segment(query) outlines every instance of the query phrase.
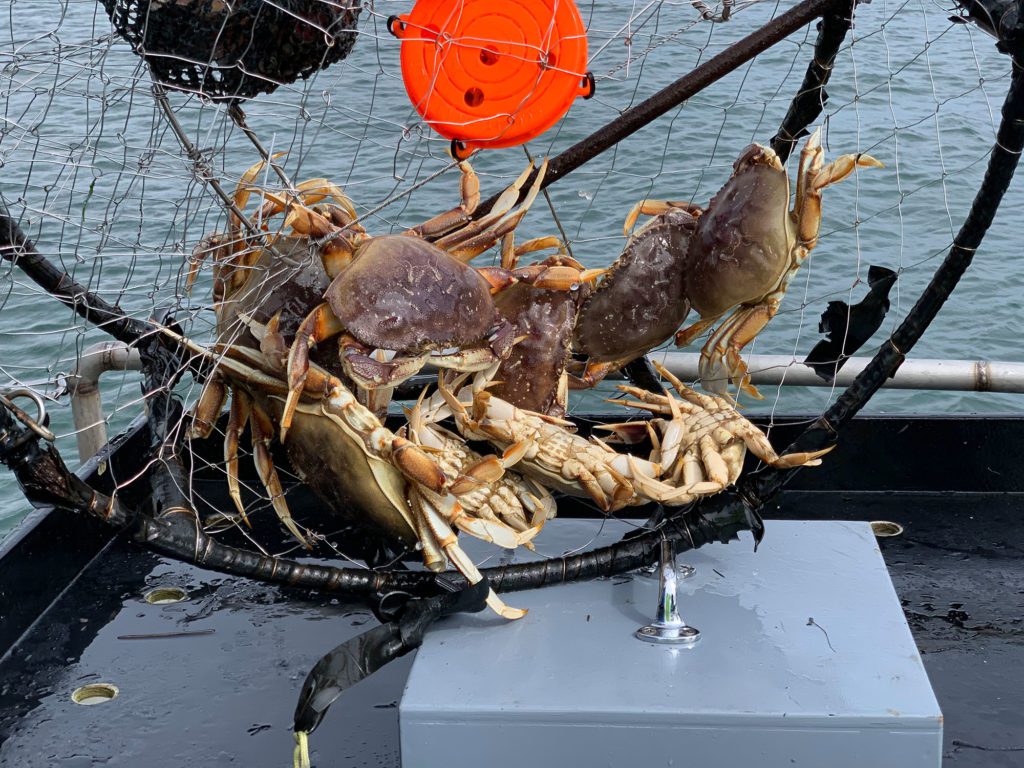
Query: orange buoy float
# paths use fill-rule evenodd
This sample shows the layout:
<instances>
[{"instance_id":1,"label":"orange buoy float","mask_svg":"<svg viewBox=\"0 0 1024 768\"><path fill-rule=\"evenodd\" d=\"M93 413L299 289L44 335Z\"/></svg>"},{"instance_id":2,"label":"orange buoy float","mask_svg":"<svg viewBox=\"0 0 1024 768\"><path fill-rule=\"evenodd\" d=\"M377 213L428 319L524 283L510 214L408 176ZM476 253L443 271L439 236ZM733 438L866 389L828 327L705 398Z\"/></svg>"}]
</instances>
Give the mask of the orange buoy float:
<instances>
[{"instance_id":1,"label":"orange buoy float","mask_svg":"<svg viewBox=\"0 0 1024 768\"><path fill-rule=\"evenodd\" d=\"M593 75L587 71L587 39L584 25L573 0L419 0L409 14L388 18L388 30L401 40L401 67L406 90L416 110L435 131L452 141L452 155L463 160L475 149L517 146L541 134L563 117L578 95L589 99L595 88Z\"/></svg>"}]
</instances>

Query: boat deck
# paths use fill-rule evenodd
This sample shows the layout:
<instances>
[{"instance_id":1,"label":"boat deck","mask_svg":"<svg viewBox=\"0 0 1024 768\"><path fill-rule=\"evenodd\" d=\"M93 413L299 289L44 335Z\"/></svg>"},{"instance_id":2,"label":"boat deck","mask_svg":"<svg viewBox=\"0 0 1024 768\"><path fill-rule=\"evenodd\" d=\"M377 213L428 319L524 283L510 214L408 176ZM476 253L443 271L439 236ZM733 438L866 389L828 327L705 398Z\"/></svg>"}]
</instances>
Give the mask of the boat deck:
<instances>
[{"instance_id":1,"label":"boat deck","mask_svg":"<svg viewBox=\"0 0 1024 768\"><path fill-rule=\"evenodd\" d=\"M85 520L37 512L35 523L4 548L0 571L5 656L0 661L0 764L21 766L212 765L278 766L288 764L292 748L291 719L301 681L318 657L344 639L372 627L375 619L363 606L300 591L271 587L157 557ZM1019 441L1020 419L982 420L969 429L961 420L864 419L821 472L804 471L767 516L800 519L896 520L906 528L902 536L881 540L882 550L945 717L945 763L949 766L1023 766L1024 762L1024 524L1021 472L1000 436ZM400 766L397 706L412 658L395 661L338 700L311 741L315 765ZM121 696L105 705L84 707L69 700L73 689L95 681L117 684ZM146 604L141 595L153 586L179 586L189 593L188 601L165 606ZM969 464L939 466L936 455L969 457ZM920 489L941 476L951 491L942 493ZM14 580L21 584L21 600L11 601ZM24 596L26 579L36 596Z\"/></svg>"}]
</instances>

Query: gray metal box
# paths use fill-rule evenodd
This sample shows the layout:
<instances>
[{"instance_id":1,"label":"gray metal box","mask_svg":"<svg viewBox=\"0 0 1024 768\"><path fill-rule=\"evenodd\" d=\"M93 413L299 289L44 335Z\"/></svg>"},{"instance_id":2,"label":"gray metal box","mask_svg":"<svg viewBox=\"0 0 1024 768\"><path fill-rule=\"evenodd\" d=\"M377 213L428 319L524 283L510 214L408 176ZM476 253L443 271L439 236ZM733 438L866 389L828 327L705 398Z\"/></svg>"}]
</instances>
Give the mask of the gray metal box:
<instances>
[{"instance_id":1,"label":"gray metal box","mask_svg":"<svg viewBox=\"0 0 1024 768\"><path fill-rule=\"evenodd\" d=\"M686 621L702 630L702 640L690 649L653 645L634 639L634 630L654 617L658 580L641 574L506 595L509 604L531 609L526 618L509 624L487 614L453 617L434 626L418 653L399 709L403 768L619 766L729 766L843 768L912 768L941 765L942 717L872 532L866 523L769 521L766 539L755 554L750 537L727 545L715 544L681 555L679 562L696 566L696 575L680 582L680 610ZM619 522L555 520L540 534L538 547L552 556L570 548L616 540L627 528ZM476 557L489 550L473 545ZM536 557L523 550L516 558Z\"/></svg>"}]
</instances>

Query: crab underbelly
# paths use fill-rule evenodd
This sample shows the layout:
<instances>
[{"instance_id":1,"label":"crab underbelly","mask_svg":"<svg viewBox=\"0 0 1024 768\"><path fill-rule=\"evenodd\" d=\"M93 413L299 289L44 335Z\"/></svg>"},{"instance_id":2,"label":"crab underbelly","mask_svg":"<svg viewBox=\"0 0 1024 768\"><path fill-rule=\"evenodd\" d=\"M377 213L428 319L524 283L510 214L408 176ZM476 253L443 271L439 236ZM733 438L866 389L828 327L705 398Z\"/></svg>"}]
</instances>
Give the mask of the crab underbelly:
<instances>
[{"instance_id":1,"label":"crab underbelly","mask_svg":"<svg viewBox=\"0 0 1024 768\"><path fill-rule=\"evenodd\" d=\"M301 479L332 511L353 522L368 525L410 546L418 540L413 530L405 491L406 481L397 469L385 461L367 454L359 440L336 420L322 411L318 405L303 403L296 410L285 446L291 465ZM261 398L263 407L278 421L281 415L283 402L280 398Z\"/></svg>"}]
</instances>

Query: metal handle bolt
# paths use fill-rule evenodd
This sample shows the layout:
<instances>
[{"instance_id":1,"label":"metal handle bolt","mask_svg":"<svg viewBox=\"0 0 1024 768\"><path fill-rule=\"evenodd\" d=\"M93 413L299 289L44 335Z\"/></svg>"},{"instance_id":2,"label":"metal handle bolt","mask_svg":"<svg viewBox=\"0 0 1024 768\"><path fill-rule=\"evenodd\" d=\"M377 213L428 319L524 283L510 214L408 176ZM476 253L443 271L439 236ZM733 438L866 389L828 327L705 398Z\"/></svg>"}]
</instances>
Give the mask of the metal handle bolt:
<instances>
[{"instance_id":1,"label":"metal handle bolt","mask_svg":"<svg viewBox=\"0 0 1024 768\"><path fill-rule=\"evenodd\" d=\"M686 624L679 614L677 606L677 584L681 574L676 574L676 556L674 543L664 538L661 543L658 569L659 577L659 599L655 619L652 623L641 627L635 633L636 637L644 641L653 643L691 646L699 640L701 634L699 630Z\"/></svg>"}]
</instances>

